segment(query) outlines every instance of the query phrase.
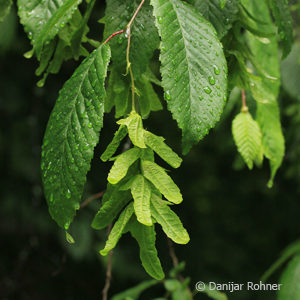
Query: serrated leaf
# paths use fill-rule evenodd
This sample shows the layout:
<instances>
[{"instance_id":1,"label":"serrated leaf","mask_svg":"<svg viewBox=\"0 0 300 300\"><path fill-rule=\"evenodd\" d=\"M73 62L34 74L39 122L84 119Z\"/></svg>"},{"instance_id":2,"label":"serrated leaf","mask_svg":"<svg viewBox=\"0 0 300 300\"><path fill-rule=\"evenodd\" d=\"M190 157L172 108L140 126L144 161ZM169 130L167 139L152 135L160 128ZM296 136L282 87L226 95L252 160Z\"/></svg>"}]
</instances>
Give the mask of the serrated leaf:
<instances>
[{"instance_id":1,"label":"serrated leaf","mask_svg":"<svg viewBox=\"0 0 300 300\"><path fill-rule=\"evenodd\" d=\"M143 174L149 181L153 183L153 184L165 197L167 199L171 202L178 204L183 200L179 189L170 176L166 173L164 169L159 166L155 163L150 161L142 161L141 164Z\"/></svg>"},{"instance_id":2,"label":"serrated leaf","mask_svg":"<svg viewBox=\"0 0 300 300\"><path fill-rule=\"evenodd\" d=\"M140 149L135 147L134 147L119 155L115 161L108 175L108 180L111 184L115 184L118 183L121 179L125 177L129 168L140 156Z\"/></svg>"},{"instance_id":3,"label":"serrated leaf","mask_svg":"<svg viewBox=\"0 0 300 300\"><path fill-rule=\"evenodd\" d=\"M127 134L127 130L126 126L122 125L121 125L117 131L115 133L113 139L109 145L107 147L105 151L101 156L101 160L105 162L106 161L110 159L113 156L120 145L121 141L125 138Z\"/></svg>"},{"instance_id":4,"label":"serrated leaf","mask_svg":"<svg viewBox=\"0 0 300 300\"><path fill-rule=\"evenodd\" d=\"M135 220L130 224L130 232L132 236L136 239L139 245L140 249L140 257L143 266L147 273L154 278L158 280L162 280L165 276L161 266L161 264L157 254L157 251L155 245L156 236L155 229L154 225L150 226L146 226L140 223Z\"/></svg>"},{"instance_id":5,"label":"serrated leaf","mask_svg":"<svg viewBox=\"0 0 300 300\"><path fill-rule=\"evenodd\" d=\"M170 208L165 201L162 201L159 197L152 193L151 200L151 213L154 218L161 226L166 235L176 243L181 244L187 244L190 239L188 234L186 230L183 226L179 218Z\"/></svg>"},{"instance_id":6,"label":"serrated leaf","mask_svg":"<svg viewBox=\"0 0 300 300\"><path fill-rule=\"evenodd\" d=\"M285 150L284 139L282 132L280 118L279 109L277 101L280 85L280 76L278 48L275 37L269 37L269 43L264 43L255 36L248 32L247 36L248 44L251 51L256 60L263 70L273 78L262 77L261 86L269 92L266 104L259 101L257 101L256 119L260 127L262 135L262 142L264 155L270 160L271 174L268 186L271 187L277 170L281 165ZM252 14L254 13L260 16L266 24L264 27L269 28L273 28L273 24L268 9L267 3L256 0L246 2L246 7ZM252 93L253 97L257 97L256 93ZM259 24L257 26L262 27Z\"/></svg>"},{"instance_id":7,"label":"serrated leaf","mask_svg":"<svg viewBox=\"0 0 300 300\"><path fill-rule=\"evenodd\" d=\"M141 283L136 286L126 290L118 294L113 296L111 300L123 300L129 298L129 297L135 300L139 299L139 297L143 291L144 292L147 289L151 287L160 283L159 281L155 280L149 280Z\"/></svg>"},{"instance_id":8,"label":"serrated leaf","mask_svg":"<svg viewBox=\"0 0 300 300\"><path fill-rule=\"evenodd\" d=\"M187 153L192 145L196 143L207 134L209 129L213 127L219 119L226 100L227 84L226 76L227 68L225 59L221 44L217 37L215 30L210 23L206 20L190 6L184 2L177 0L150 0L154 8L154 13L161 38L161 53L160 58L161 62L162 84L168 105L168 109L172 112L173 117L177 122L183 133L183 152Z\"/></svg>"},{"instance_id":9,"label":"serrated leaf","mask_svg":"<svg viewBox=\"0 0 300 300\"><path fill-rule=\"evenodd\" d=\"M1 0L0 3L0 23L4 21L5 17L9 14L11 8L12 2L12 0Z\"/></svg>"},{"instance_id":10,"label":"serrated leaf","mask_svg":"<svg viewBox=\"0 0 300 300\"><path fill-rule=\"evenodd\" d=\"M239 8L239 1L235 0L189 0L189 1L196 9L199 12L209 21L210 21L216 30L218 34L219 39L223 38L231 28L233 23L237 20L238 16ZM223 2L222 5L225 3L223 8L220 6L221 2Z\"/></svg>"},{"instance_id":11,"label":"serrated leaf","mask_svg":"<svg viewBox=\"0 0 300 300\"><path fill-rule=\"evenodd\" d=\"M105 245L105 248L100 251L100 254L104 256L108 254L110 250L112 250L116 245L122 235L124 229L134 212L133 205L133 203L130 203L123 211L114 225L110 233L107 241Z\"/></svg>"},{"instance_id":12,"label":"serrated leaf","mask_svg":"<svg viewBox=\"0 0 300 300\"><path fill-rule=\"evenodd\" d=\"M104 228L108 226L113 221L128 202L132 199L131 195L129 191L121 191L119 187L121 185L112 185L108 183L106 192L103 197L102 205L100 209L94 218L91 226L95 229L99 230Z\"/></svg>"},{"instance_id":13,"label":"serrated leaf","mask_svg":"<svg viewBox=\"0 0 300 300\"><path fill-rule=\"evenodd\" d=\"M141 116L134 111L132 111L129 116L125 119L122 119L117 122L117 124L124 125L126 125L128 129L128 134L130 138L130 139L134 145L140 148L146 148L144 141L144 134L143 125L142 121Z\"/></svg>"},{"instance_id":14,"label":"serrated leaf","mask_svg":"<svg viewBox=\"0 0 300 300\"><path fill-rule=\"evenodd\" d=\"M148 146L152 149L164 160L170 165L174 168L178 168L181 164L182 160L171 148L164 143L164 138L162 137L157 136L148 131L144 131L145 142L147 146Z\"/></svg>"},{"instance_id":15,"label":"serrated leaf","mask_svg":"<svg viewBox=\"0 0 300 300\"><path fill-rule=\"evenodd\" d=\"M137 78L143 73L144 73L153 54L154 50L158 48L159 44L159 39L157 30L154 24L154 19L152 13L152 8L146 1L136 17L131 29L132 36L131 36L130 59L132 66L134 77ZM108 0L105 13L106 18L106 22L104 34L105 39L115 32L126 27L137 8L140 3L140 0ZM127 40L124 35L121 35L111 40L110 43L112 50L112 60L118 67L121 73L125 74L126 66L126 56Z\"/></svg>"},{"instance_id":16,"label":"serrated leaf","mask_svg":"<svg viewBox=\"0 0 300 300\"><path fill-rule=\"evenodd\" d=\"M280 282L281 286L279 291L278 289L278 300L299 299L300 299L300 284L299 286L300 278L300 255L297 255L291 260L284 271L280 279Z\"/></svg>"},{"instance_id":17,"label":"serrated leaf","mask_svg":"<svg viewBox=\"0 0 300 300\"><path fill-rule=\"evenodd\" d=\"M261 134L260 129L256 121L252 117L249 112L240 112L234 119L232 123L232 131L235 143L239 151L245 162L250 170L253 168L253 163L258 156L261 150Z\"/></svg>"},{"instance_id":18,"label":"serrated leaf","mask_svg":"<svg viewBox=\"0 0 300 300\"><path fill-rule=\"evenodd\" d=\"M285 58L290 52L292 47L293 41L293 22L292 17L290 12L290 8L289 4L287 0L270 0L269 2L278 30L279 37L282 42L283 47L283 51L282 58Z\"/></svg>"},{"instance_id":19,"label":"serrated leaf","mask_svg":"<svg viewBox=\"0 0 300 300\"><path fill-rule=\"evenodd\" d=\"M93 156L93 150L99 139L99 133L102 127L102 120L104 109L104 99L105 95L104 82L110 57L110 51L109 46L103 45L97 49L87 58L86 58L76 70L73 75L64 85L62 89L49 119L44 139L41 164L45 194L51 216L61 227L67 229L75 214L78 208L86 178L86 174L90 168L90 163Z\"/></svg>"},{"instance_id":20,"label":"serrated leaf","mask_svg":"<svg viewBox=\"0 0 300 300\"><path fill-rule=\"evenodd\" d=\"M18 11L21 21L24 26L30 40L35 49L38 59L40 59L43 47L46 43L51 41L59 31L71 18L76 9L83 0L55 0L44 1L36 0L31 1L23 0L18 0Z\"/></svg>"},{"instance_id":21,"label":"serrated leaf","mask_svg":"<svg viewBox=\"0 0 300 300\"><path fill-rule=\"evenodd\" d=\"M131 190L132 195L134 200L134 210L137 217L137 220L141 223L147 226L151 226L152 224L151 214L150 210L150 206L151 188L149 182L141 175L137 175L132 183Z\"/></svg>"}]
</instances>

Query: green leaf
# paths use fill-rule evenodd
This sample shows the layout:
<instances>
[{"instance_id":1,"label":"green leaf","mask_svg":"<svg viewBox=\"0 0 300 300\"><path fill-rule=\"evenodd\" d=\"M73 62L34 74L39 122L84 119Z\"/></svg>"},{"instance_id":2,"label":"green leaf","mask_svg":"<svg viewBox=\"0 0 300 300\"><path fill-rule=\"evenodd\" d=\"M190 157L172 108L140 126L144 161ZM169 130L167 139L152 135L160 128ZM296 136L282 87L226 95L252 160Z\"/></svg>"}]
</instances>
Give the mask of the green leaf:
<instances>
[{"instance_id":1,"label":"green leaf","mask_svg":"<svg viewBox=\"0 0 300 300\"><path fill-rule=\"evenodd\" d=\"M279 259L276 260L271 266L263 275L260 280L264 282L278 269L289 259L294 255L296 255L300 254L300 240L298 240L287 247L282 253Z\"/></svg>"},{"instance_id":2,"label":"green leaf","mask_svg":"<svg viewBox=\"0 0 300 300\"><path fill-rule=\"evenodd\" d=\"M137 220L141 223L147 226L151 226L152 222L150 208L151 187L147 180L141 175L137 175L132 183L131 190L132 195L134 200L134 210L137 217Z\"/></svg>"},{"instance_id":3,"label":"green leaf","mask_svg":"<svg viewBox=\"0 0 300 300\"><path fill-rule=\"evenodd\" d=\"M300 299L300 284L299 286L300 278L300 255L297 255L291 260L281 276L280 281L281 286L279 291L278 292L278 300L299 299Z\"/></svg>"},{"instance_id":4,"label":"green leaf","mask_svg":"<svg viewBox=\"0 0 300 300\"><path fill-rule=\"evenodd\" d=\"M272 103L268 104L258 104L257 109L257 121L260 126L262 134L262 142L264 155L270 160L271 174L268 184L269 188L273 185L273 181L276 173L282 162L285 150L284 139L282 132L280 121L279 109L277 103Z\"/></svg>"},{"instance_id":5,"label":"green leaf","mask_svg":"<svg viewBox=\"0 0 300 300\"><path fill-rule=\"evenodd\" d=\"M81 18L80 22L76 27L76 28L72 34L71 39L71 48L75 59L78 59L80 55L80 50L81 44L83 40L87 41L86 33L87 34L89 30L88 26L87 28L87 23L93 10L96 0L92 0L87 3L87 7L83 18Z\"/></svg>"},{"instance_id":6,"label":"green leaf","mask_svg":"<svg viewBox=\"0 0 300 300\"><path fill-rule=\"evenodd\" d=\"M152 111L157 111L162 109L163 108L159 99L158 96L154 90L152 85L148 79L144 76L143 76L136 82L136 86L139 92L139 94L138 101L142 117L147 118L151 110Z\"/></svg>"},{"instance_id":7,"label":"green leaf","mask_svg":"<svg viewBox=\"0 0 300 300\"><path fill-rule=\"evenodd\" d=\"M235 143L239 151L245 162L250 170L253 168L253 164L254 160L258 157L261 149L261 134L260 129L256 121L254 120L249 112L242 112L237 115L233 121L232 126L232 131Z\"/></svg>"},{"instance_id":8,"label":"green leaf","mask_svg":"<svg viewBox=\"0 0 300 300\"><path fill-rule=\"evenodd\" d=\"M150 161L142 161L141 164L143 174L149 181L153 183L153 184L165 197L167 199L171 202L178 204L183 200L179 189L170 176L166 173L164 169L159 166L155 163Z\"/></svg>"},{"instance_id":9,"label":"green leaf","mask_svg":"<svg viewBox=\"0 0 300 300\"><path fill-rule=\"evenodd\" d=\"M112 142L108 145L105 151L101 156L101 160L105 162L106 161L110 159L113 156L120 145L121 141L124 139L127 134L127 130L126 126L121 125L117 131L118 132L115 132Z\"/></svg>"},{"instance_id":10,"label":"green leaf","mask_svg":"<svg viewBox=\"0 0 300 300\"><path fill-rule=\"evenodd\" d=\"M49 119L44 139L41 164L45 194L52 218L62 227L67 229L75 214L80 202L84 185L86 180L86 175L90 168L90 163L93 156L93 150L99 139L99 133L102 127L102 120L104 109L104 99L105 95L104 82L110 57L110 51L109 46L103 45L97 49L87 58L86 58L76 70L73 75L64 85L62 89Z\"/></svg>"},{"instance_id":11,"label":"green leaf","mask_svg":"<svg viewBox=\"0 0 300 300\"><path fill-rule=\"evenodd\" d=\"M38 59L40 59L42 51L44 45L51 41L59 31L71 18L73 14L82 0L52 0L46 1L34 0L30 1L24 0L18 0L19 15L22 23L24 26L30 40L35 49Z\"/></svg>"},{"instance_id":12,"label":"green leaf","mask_svg":"<svg viewBox=\"0 0 300 300\"><path fill-rule=\"evenodd\" d=\"M171 148L164 143L164 138L162 137L157 136L148 131L144 131L145 142L147 146L148 146L152 149L164 160L170 165L174 168L178 168L181 164L182 160Z\"/></svg>"},{"instance_id":13,"label":"green leaf","mask_svg":"<svg viewBox=\"0 0 300 300\"><path fill-rule=\"evenodd\" d=\"M108 183L106 193L104 194L101 207L94 218L91 226L95 229L99 230L104 228L108 226L113 221L128 202L132 199L131 195L129 191L120 191L120 184L116 185L112 185Z\"/></svg>"},{"instance_id":14,"label":"green leaf","mask_svg":"<svg viewBox=\"0 0 300 300\"><path fill-rule=\"evenodd\" d=\"M111 184L115 184L118 183L121 179L125 177L129 168L140 156L140 149L135 147L134 147L119 155L115 161L108 175L108 180Z\"/></svg>"},{"instance_id":15,"label":"green leaf","mask_svg":"<svg viewBox=\"0 0 300 300\"><path fill-rule=\"evenodd\" d=\"M299 83L300 73L300 66L299 59L300 47L300 43L299 41L294 44L291 52L287 57L286 59L282 61L281 66L282 85L287 93L292 97L300 101L300 87Z\"/></svg>"},{"instance_id":16,"label":"green leaf","mask_svg":"<svg viewBox=\"0 0 300 300\"><path fill-rule=\"evenodd\" d=\"M187 244L190 239L188 234L186 230L183 226L179 218L170 208L165 201L162 201L159 197L152 193L151 200L151 213L154 218L161 226L166 235L176 243L181 244Z\"/></svg>"},{"instance_id":17,"label":"green leaf","mask_svg":"<svg viewBox=\"0 0 300 300\"><path fill-rule=\"evenodd\" d=\"M150 226L146 226L134 220L130 225L130 232L132 236L136 239L139 245L140 249L140 257L144 268L149 275L158 280L162 280L165 276L163 271L161 265L160 261L157 255L157 251L155 245L156 235L154 225Z\"/></svg>"},{"instance_id":18,"label":"green leaf","mask_svg":"<svg viewBox=\"0 0 300 300\"><path fill-rule=\"evenodd\" d=\"M130 297L131 298L135 300L139 299L140 296L142 292L151 287L160 283L159 281L155 280L149 280L141 283L134 287L124 291L118 294L113 296L111 300L124 300Z\"/></svg>"},{"instance_id":19,"label":"green leaf","mask_svg":"<svg viewBox=\"0 0 300 300\"><path fill-rule=\"evenodd\" d=\"M287 0L269 0L269 2L278 30L279 37L282 42L283 48L283 52L282 57L285 58L290 52L292 47L293 41L293 22L292 17L290 12L290 8L289 4Z\"/></svg>"},{"instance_id":20,"label":"green leaf","mask_svg":"<svg viewBox=\"0 0 300 300\"><path fill-rule=\"evenodd\" d=\"M112 250L116 245L122 235L124 229L133 214L134 210L133 207L133 203L130 203L124 210L114 225L110 233L104 249L100 250L100 254L104 256L108 254L110 250Z\"/></svg>"},{"instance_id":21,"label":"green leaf","mask_svg":"<svg viewBox=\"0 0 300 300\"><path fill-rule=\"evenodd\" d=\"M142 121L141 116L134 111L133 110L130 114L126 119L122 119L117 122L117 124L124 125L126 125L128 129L128 133L131 140L134 145L140 148L146 148L144 141L144 134L143 125Z\"/></svg>"},{"instance_id":22,"label":"green leaf","mask_svg":"<svg viewBox=\"0 0 300 300\"><path fill-rule=\"evenodd\" d=\"M145 72L149 62L153 54L154 50L158 48L159 44L159 39L157 30L154 24L154 19L152 15L152 8L146 1L134 21L131 32L130 60L132 64L133 73L135 78L139 78L140 75ZM125 28L136 10L141 1L137 0L108 0L105 13L106 19L104 38L108 37L115 32ZM117 65L121 73L125 73L126 67L126 58L127 40L123 34L111 40L110 43L112 50L112 59L115 65Z\"/></svg>"},{"instance_id":23,"label":"green leaf","mask_svg":"<svg viewBox=\"0 0 300 300\"><path fill-rule=\"evenodd\" d=\"M268 44L264 43L257 37L248 32L247 37L248 45L259 66L272 78L262 77L261 86L264 89L268 91L268 97L264 104L257 98L257 94L252 93L253 97L257 100L257 104L256 119L262 132L262 142L264 155L270 160L271 174L268 186L271 187L277 170L281 164L284 154L285 149L284 142L284 138L282 133L279 110L277 101L280 85L280 74L277 42L275 37L270 37ZM246 8L253 14L259 15L267 25L263 26L266 28L273 28L273 25L271 17L269 13L267 3L257 0L247 2ZM257 23L258 28L262 26Z\"/></svg>"},{"instance_id":24,"label":"green leaf","mask_svg":"<svg viewBox=\"0 0 300 300\"><path fill-rule=\"evenodd\" d=\"M108 113L115 104L115 118L119 118L125 115L131 107L131 104L129 103L130 85L128 78L123 75L120 71L115 68L113 68L110 73L109 82L107 92L107 97L105 101L106 109Z\"/></svg>"},{"instance_id":25,"label":"green leaf","mask_svg":"<svg viewBox=\"0 0 300 300\"><path fill-rule=\"evenodd\" d=\"M183 152L187 153L192 145L196 143L207 134L210 128L214 127L216 123L219 119L225 103L227 88L227 82L226 78L227 68L225 59L221 44L217 37L215 30L210 23L206 20L190 6L184 2L177 0L150 0L154 8L154 13L161 38L161 52L160 59L162 63L161 69L162 77L162 85L164 89L168 107L183 132Z\"/></svg>"},{"instance_id":26,"label":"green leaf","mask_svg":"<svg viewBox=\"0 0 300 300\"><path fill-rule=\"evenodd\" d=\"M239 8L239 1L235 0L189 0L189 2L195 7L197 11L207 19L213 25L216 30L218 34L219 39L223 38L231 28L233 23L237 20L238 16ZM220 6L221 2L224 2L221 4L225 4L223 8Z\"/></svg>"},{"instance_id":27,"label":"green leaf","mask_svg":"<svg viewBox=\"0 0 300 300\"><path fill-rule=\"evenodd\" d=\"M5 17L9 14L11 8L12 2L12 0L1 0L0 3L0 23L4 21Z\"/></svg>"}]
</instances>

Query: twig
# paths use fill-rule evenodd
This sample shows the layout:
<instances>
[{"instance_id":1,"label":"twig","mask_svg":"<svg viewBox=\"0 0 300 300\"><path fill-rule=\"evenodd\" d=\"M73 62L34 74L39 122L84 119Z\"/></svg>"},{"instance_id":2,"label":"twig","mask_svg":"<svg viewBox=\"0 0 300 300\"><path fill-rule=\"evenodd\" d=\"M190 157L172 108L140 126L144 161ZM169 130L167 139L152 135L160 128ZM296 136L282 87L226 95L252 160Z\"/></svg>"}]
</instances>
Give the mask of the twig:
<instances>
[{"instance_id":1,"label":"twig","mask_svg":"<svg viewBox=\"0 0 300 300\"><path fill-rule=\"evenodd\" d=\"M177 257L175 252L174 245L170 238L167 238L169 253L170 256L172 260L173 266L175 268L179 265L179 261ZM182 282L184 282L185 279L184 278L181 274L177 274L177 278Z\"/></svg>"},{"instance_id":2,"label":"twig","mask_svg":"<svg viewBox=\"0 0 300 300\"><path fill-rule=\"evenodd\" d=\"M105 191L103 191L92 195L85 200L85 201L81 203L80 208L84 208L86 206L91 202L94 200L98 199L102 197L104 195Z\"/></svg>"},{"instance_id":3,"label":"twig","mask_svg":"<svg viewBox=\"0 0 300 300\"><path fill-rule=\"evenodd\" d=\"M108 255L108 259L106 273L106 278L104 287L102 291L102 300L107 300L108 292L111 284L112 274L112 257L113 251L111 250ZM111 231L112 225L112 224L109 224L107 231L107 235L108 237Z\"/></svg>"},{"instance_id":4,"label":"twig","mask_svg":"<svg viewBox=\"0 0 300 300\"><path fill-rule=\"evenodd\" d=\"M245 90L243 90L241 91L242 99L242 107L241 111L244 112L248 112L248 108L246 102Z\"/></svg>"},{"instance_id":5,"label":"twig","mask_svg":"<svg viewBox=\"0 0 300 300\"><path fill-rule=\"evenodd\" d=\"M132 110L135 111L135 89L134 78L131 66L130 57L130 53L131 33L131 27L136 17L143 5L145 1L146 0L142 0L139 5L137 9L126 27L126 37L128 38L128 42L126 54L127 67L126 74L127 74L129 70L131 81L132 106Z\"/></svg>"},{"instance_id":6,"label":"twig","mask_svg":"<svg viewBox=\"0 0 300 300\"><path fill-rule=\"evenodd\" d=\"M116 32L111 35L105 40L104 44L105 44L113 37L124 32L126 30L124 29L121 30Z\"/></svg>"}]
</instances>

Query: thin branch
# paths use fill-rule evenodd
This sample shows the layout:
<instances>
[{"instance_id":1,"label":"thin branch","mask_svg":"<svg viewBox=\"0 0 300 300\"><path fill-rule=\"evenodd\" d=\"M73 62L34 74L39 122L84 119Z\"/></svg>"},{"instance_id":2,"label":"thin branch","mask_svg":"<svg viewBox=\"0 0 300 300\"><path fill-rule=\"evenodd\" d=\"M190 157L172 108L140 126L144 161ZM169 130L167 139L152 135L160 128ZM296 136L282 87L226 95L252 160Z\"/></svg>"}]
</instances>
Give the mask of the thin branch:
<instances>
[{"instance_id":1,"label":"thin branch","mask_svg":"<svg viewBox=\"0 0 300 300\"><path fill-rule=\"evenodd\" d=\"M132 24L134 21L138 13L143 5L145 1L146 0L142 0L137 9L132 17L130 21L126 27L127 28L131 28Z\"/></svg>"},{"instance_id":2,"label":"thin branch","mask_svg":"<svg viewBox=\"0 0 300 300\"><path fill-rule=\"evenodd\" d=\"M80 208L84 208L86 206L91 202L94 200L98 199L102 197L104 195L105 191L103 191L92 195L85 200L85 201L81 203Z\"/></svg>"},{"instance_id":3,"label":"thin branch","mask_svg":"<svg viewBox=\"0 0 300 300\"><path fill-rule=\"evenodd\" d=\"M102 291L102 300L107 300L108 298L108 292L110 288L112 276L112 259L113 251L111 250L108 255L108 259L106 273L106 277L105 284ZM107 235L108 237L110 233L112 228L112 224L109 224L107 231Z\"/></svg>"},{"instance_id":4,"label":"thin branch","mask_svg":"<svg viewBox=\"0 0 300 300\"><path fill-rule=\"evenodd\" d=\"M172 241L170 238L167 238L168 247L169 251L169 254L172 260L173 266L175 268L179 265L179 261L176 255L173 242ZM184 278L181 274L177 274L177 278L182 282L184 282L185 279Z\"/></svg>"},{"instance_id":5,"label":"thin branch","mask_svg":"<svg viewBox=\"0 0 300 300\"><path fill-rule=\"evenodd\" d=\"M105 40L104 44L105 44L113 37L124 32L126 30L124 29L121 30L116 32L111 35Z\"/></svg>"},{"instance_id":6,"label":"thin branch","mask_svg":"<svg viewBox=\"0 0 300 300\"><path fill-rule=\"evenodd\" d=\"M248 108L246 102L245 90L243 90L241 91L242 99L242 107L241 111L244 112L248 112Z\"/></svg>"}]
</instances>

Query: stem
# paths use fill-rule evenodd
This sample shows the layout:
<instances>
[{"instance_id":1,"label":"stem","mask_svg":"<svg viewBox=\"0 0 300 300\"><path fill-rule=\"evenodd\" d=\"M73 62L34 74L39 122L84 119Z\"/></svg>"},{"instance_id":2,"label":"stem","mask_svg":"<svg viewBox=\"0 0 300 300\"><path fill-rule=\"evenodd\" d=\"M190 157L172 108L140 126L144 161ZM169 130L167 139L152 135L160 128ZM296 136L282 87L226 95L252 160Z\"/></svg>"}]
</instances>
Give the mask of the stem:
<instances>
[{"instance_id":1,"label":"stem","mask_svg":"<svg viewBox=\"0 0 300 300\"><path fill-rule=\"evenodd\" d=\"M80 206L80 208L82 208L88 205L88 204L94 200L101 198L104 195L105 191L103 191L92 195L89 197L83 202L82 203Z\"/></svg>"},{"instance_id":2,"label":"stem","mask_svg":"<svg viewBox=\"0 0 300 300\"><path fill-rule=\"evenodd\" d=\"M142 0L139 5L126 27L126 34L128 38L128 42L126 54L127 68L127 74L129 71L131 79L132 101L132 111L135 111L135 89L134 78L131 66L130 57L130 52L131 34L131 27L137 15L141 9L145 1L146 0Z\"/></svg>"},{"instance_id":3,"label":"stem","mask_svg":"<svg viewBox=\"0 0 300 300\"><path fill-rule=\"evenodd\" d=\"M110 287L112 276L112 257L113 251L111 250L108 255L108 259L106 273L106 278L104 287L102 291L102 298L103 300L107 300L108 298L108 292ZM107 231L107 235L108 237L110 233L112 228L112 224L111 223L108 227Z\"/></svg>"},{"instance_id":4,"label":"stem","mask_svg":"<svg viewBox=\"0 0 300 300\"><path fill-rule=\"evenodd\" d=\"M244 112L248 112L248 108L246 102L245 90L243 90L241 91L242 99L242 107L241 111Z\"/></svg>"},{"instance_id":5,"label":"stem","mask_svg":"<svg viewBox=\"0 0 300 300\"><path fill-rule=\"evenodd\" d=\"M126 30L124 29L121 30L114 33L105 40L104 44L105 44L113 37L124 32Z\"/></svg>"},{"instance_id":6,"label":"stem","mask_svg":"<svg viewBox=\"0 0 300 300\"><path fill-rule=\"evenodd\" d=\"M127 28L131 28L131 26L137 15L145 1L146 0L142 0L137 9L132 17L130 21L126 27Z\"/></svg>"}]
</instances>

